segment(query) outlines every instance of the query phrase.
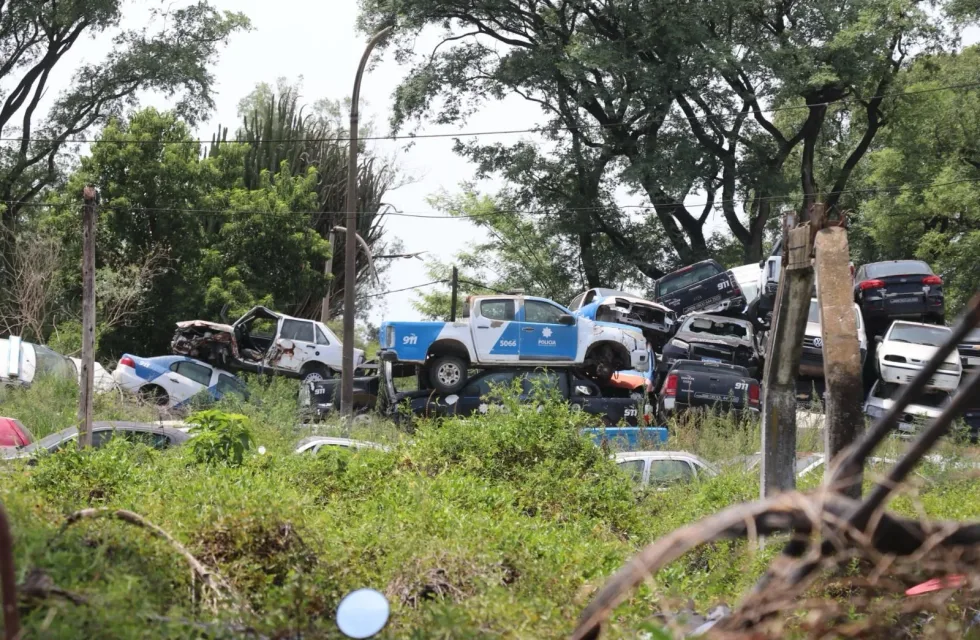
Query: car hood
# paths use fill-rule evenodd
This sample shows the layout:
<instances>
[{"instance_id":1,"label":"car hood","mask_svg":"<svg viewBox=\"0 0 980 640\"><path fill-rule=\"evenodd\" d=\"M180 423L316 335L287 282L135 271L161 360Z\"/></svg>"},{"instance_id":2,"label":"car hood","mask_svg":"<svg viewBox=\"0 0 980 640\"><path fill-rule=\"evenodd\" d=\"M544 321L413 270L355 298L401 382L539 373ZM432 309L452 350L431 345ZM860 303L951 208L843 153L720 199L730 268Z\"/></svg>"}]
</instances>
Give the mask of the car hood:
<instances>
[{"instance_id":1,"label":"car hood","mask_svg":"<svg viewBox=\"0 0 980 640\"><path fill-rule=\"evenodd\" d=\"M190 328L205 328L225 332L232 333L233 329L232 325L198 320L193 320L189 321L177 322L177 327L181 329Z\"/></svg>"},{"instance_id":2,"label":"car hood","mask_svg":"<svg viewBox=\"0 0 980 640\"><path fill-rule=\"evenodd\" d=\"M99 363L95 361L94 366L94 390L98 393L105 393L111 391L116 388L116 382L110 373ZM81 385L81 358L70 357L69 359L73 362L79 374L79 385Z\"/></svg>"},{"instance_id":3,"label":"car hood","mask_svg":"<svg viewBox=\"0 0 980 640\"><path fill-rule=\"evenodd\" d=\"M932 358L938 349L932 346L912 343L886 341L879 348L878 355L879 359L886 355L899 355L925 362ZM960 362L958 354L955 350L944 359L946 363L958 365Z\"/></svg>"},{"instance_id":4,"label":"car hood","mask_svg":"<svg viewBox=\"0 0 980 640\"><path fill-rule=\"evenodd\" d=\"M604 297L598 304L601 306L616 306L617 300L624 300L634 305L639 305L647 307L669 314L674 314L673 310L659 303L633 296L619 295Z\"/></svg>"},{"instance_id":5,"label":"car hood","mask_svg":"<svg viewBox=\"0 0 980 640\"><path fill-rule=\"evenodd\" d=\"M697 332L685 331L678 331L674 337L688 343L692 342L733 346L738 346L753 347L752 341L746 339L742 339L735 337L719 336Z\"/></svg>"}]
</instances>

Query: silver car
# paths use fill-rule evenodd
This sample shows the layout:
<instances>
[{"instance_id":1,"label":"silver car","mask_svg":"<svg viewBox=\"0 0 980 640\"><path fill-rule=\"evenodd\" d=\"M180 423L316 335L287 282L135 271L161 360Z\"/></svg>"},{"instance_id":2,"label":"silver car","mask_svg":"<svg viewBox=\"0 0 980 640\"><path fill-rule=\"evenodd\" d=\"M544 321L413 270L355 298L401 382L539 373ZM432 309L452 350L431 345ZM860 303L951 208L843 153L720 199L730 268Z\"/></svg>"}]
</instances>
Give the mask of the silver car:
<instances>
[{"instance_id":1,"label":"silver car","mask_svg":"<svg viewBox=\"0 0 980 640\"><path fill-rule=\"evenodd\" d=\"M192 437L186 431L153 423L144 423L124 421L101 421L93 423L92 438L92 446L96 448L101 447L115 437L122 437L129 441L142 443L157 449L163 449L181 445ZM0 450L0 457L7 459L15 459L30 458L37 454L53 453L68 446L77 447L78 430L75 426L51 434L27 446Z\"/></svg>"},{"instance_id":2,"label":"silver car","mask_svg":"<svg viewBox=\"0 0 980 640\"><path fill-rule=\"evenodd\" d=\"M643 486L651 485L661 487L672 484L690 482L699 477L714 477L719 473L714 467L697 456L686 452L656 451L634 451L617 453L614 458L618 466L629 474L635 482Z\"/></svg>"}]
</instances>

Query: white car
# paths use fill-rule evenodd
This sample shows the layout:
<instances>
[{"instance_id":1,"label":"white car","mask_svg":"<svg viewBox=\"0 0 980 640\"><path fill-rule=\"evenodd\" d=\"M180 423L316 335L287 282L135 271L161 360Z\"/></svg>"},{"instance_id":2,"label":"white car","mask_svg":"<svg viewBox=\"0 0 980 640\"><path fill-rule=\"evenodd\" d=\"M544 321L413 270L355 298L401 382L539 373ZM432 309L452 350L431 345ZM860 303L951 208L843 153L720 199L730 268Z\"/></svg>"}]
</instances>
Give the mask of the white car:
<instances>
[{"instance_id":1,"label":"white car","mask_svg":"<svg viewBox=\"0 0 980 640\"><path fill-rule=\"evenodd\" d=\"M238 378L227 372L200 361L181 356L164 356L148 358L124 354L113 373L113 378L122 390L139 396L145 400L161 406L182 407L198 394L206 393L216 400L220 400L227 393L236 394L246 399L250 396L245 386Z\"/></svg>"},{"instance_id":2,"label":"white car","mask_svg":"<svg viewBox=\"0 0 980 640\"><path fill-rule=\"evenodd\" d=\"M898 429L903 434L915 434L922 425L938 417L942 412L951 399L951 394L946 390L928 389L920 393L907 407L899 419ZM870 418L877 420L884 416L904 391L904 386L877 381L873 386L864 407L865 414Z\"/></svg>"},{"instance_id":3,"label":"white car","mask_svg":"<svg viewBox=\"0 0 980 640\"><path fill-rule=\"evenodd\" d=\"M816 298L811 298L808 319L804 337L799 373L804 376L819 377L824 377L823 345L820 304ZM854 306L861 362L863 367L868 349L868 342L864 323L859 307L855 302Z\"/></svg>"},{"instance_id":4,"label":"white car","mask_svg":"<svg viewBox=\"0 0 980 640\"><path fill-rule=\"evenodd\" d=\"M882 381L895 384L908 384L916 376L926 363L937 352L937 347L948 339L951 331L948 327L905 321L894 321L884 336L876 338L879 343L877 353L878 370ZM939 367L939 371L927 382L927 388L940 389L954 391L959 385L962 373L962 367L958 353L954 350Z\"/></svg>"},{"instance_id":5,"label":"white car","mask_svg":"<svg viewBox=\"0 0 980 640\"><path fill-rule=\"evenodd\" d=\"M354 440L346 438L322 436L311 436L303 439L298 443L294 452L298 454L305 453L315 454L325 447L336 447L348 449L374 449L386 451L389 450L387 446L371 442Z\"/></svg>"},{"instance_id":6,"label":"white car","mask_svg":"<svg viewBox=\"0 0 980 640\"><path fill-rule=\"evenodd\" d=\"M675 483L691 482L698 477L714 477L719 473L714 467L697 456L686 452L654 451L634 451L617 453L614 460L620 468L628 473L636 483L642 486L652 485L661 487Z\"/></svg>"},{"instance_id":7,"label":"white car","mask_svg":"<svg viewBox=\"0 0 980 640\"><path fill-rule=\"evenodd\" d=\"M80 384L81 359L65 357L45 346L22 341L20 337L11 336L5 339L0 339L0 384L22 385L27 386L31 384L36 376L43 375L61 376L74 379ZM97 361L94 366L94 390L98 393L108 392L116 388L112 377Z\"/></svg>"}]
</instances>

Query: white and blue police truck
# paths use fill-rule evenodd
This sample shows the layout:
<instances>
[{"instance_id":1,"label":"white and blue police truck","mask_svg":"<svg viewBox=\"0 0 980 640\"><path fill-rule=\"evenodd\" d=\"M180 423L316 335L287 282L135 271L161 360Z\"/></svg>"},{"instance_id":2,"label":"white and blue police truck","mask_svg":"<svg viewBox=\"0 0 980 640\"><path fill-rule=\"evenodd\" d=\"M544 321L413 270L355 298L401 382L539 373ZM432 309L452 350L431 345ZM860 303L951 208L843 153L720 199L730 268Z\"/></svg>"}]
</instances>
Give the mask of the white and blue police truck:
<instances>
[{"instance_id":1,"label":"white and blue police truck","mask_svg":"<svg viewBox=\"0 0 980 640\"><path fill-rule=\"evenodd\" d=\"M461 320L454 322L386 322L381 325L379 357L385 362L415 363L423 366L420 380L427 381L438 393L447 394L458 392L466 382L468 369L504 367L575 367L600 380L609 379L615 371L629 369L646 370L649 354L647 343L640 330L628 326L591 320L573 315L568 309L548 299L518 295L496 295L492 296L471 296L467 301Z\"/></svg>"}]
</instances>

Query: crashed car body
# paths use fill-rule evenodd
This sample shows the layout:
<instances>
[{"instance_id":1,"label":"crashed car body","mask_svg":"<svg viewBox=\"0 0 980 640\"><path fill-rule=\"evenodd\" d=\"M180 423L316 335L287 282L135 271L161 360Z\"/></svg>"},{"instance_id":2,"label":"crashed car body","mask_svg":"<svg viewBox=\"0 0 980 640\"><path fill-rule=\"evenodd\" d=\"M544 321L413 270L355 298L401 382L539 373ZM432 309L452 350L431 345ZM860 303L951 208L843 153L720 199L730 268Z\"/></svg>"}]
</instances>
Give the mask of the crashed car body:
<instances>
[{"instance_id":1,"label":"crashed car body","mask_svg":"<svg viewBox=\"0 0 980 640\"><path fill-rule=\"evenodd\" d=\"M663 346L674 329L676 318L674 311L667 306L647 300L631 294L614 290L597 288L588 290L575 297L568 307L575 315L595 321L623 324L640 329L652 347L658 351Z\"/></svg>"},{"instance_id":2,"label":"crashed car body","mask_svg":"<svg viewBox=\"0 0 980 640\"><path fill-rule=\"evenodd\" d=\"M80 384L81 378L81 359L64 356L45 346L22 341L20 337L12 336L0 340L0 384L8 384L14 386L28 386L39 376L51 376L73 379ZM112 377L99 363L95 361L93 389L99 394L114 390L115 384Z\"/></svg>"},{"instance_id":3,"label":"crashed car body","mask_svg":"<svg viewBox=\"0 0 980 640\"><path fill-rule=\"evenodd\" d=\"M311 320L292 317L258 306L247 312L231 325L198 320L180 322L171 344L171 353L199 359L221 368L287 376L302 379L305 383L328 378L342 369L342 343L326 325ZM354 348L355 367L364 362L364 351Z\"/></svg>"},{"instance_id":4,"label":"crashed car body","mask_svg":"<svg viewBox=\"0 0 980 640\"><path fill-rule=\"evenodd\" d=\"M752 323L748 321L722 316L702 314L695 314L683 320L675 335L664 348L658 371L665 373L678 360L691 360L739 365L745 367L753 378L757 379L761 370L761 364L756 337Z\"/></svg>"}]
</instances>

